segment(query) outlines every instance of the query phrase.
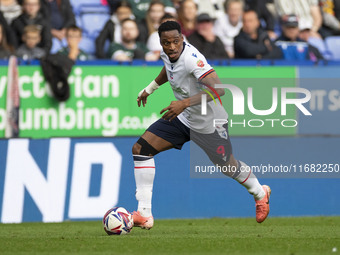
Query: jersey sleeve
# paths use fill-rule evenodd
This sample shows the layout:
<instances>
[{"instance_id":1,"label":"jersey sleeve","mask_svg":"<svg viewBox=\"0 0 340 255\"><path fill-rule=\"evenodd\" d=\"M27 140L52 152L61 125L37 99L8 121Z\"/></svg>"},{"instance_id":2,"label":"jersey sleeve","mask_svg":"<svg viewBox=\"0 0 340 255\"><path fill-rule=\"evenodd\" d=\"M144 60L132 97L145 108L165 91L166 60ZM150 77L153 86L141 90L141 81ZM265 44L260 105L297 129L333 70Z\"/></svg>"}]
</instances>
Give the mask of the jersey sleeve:
<instances>
[{"instance_id":1,"label":"jersey sleeve","mask_svg":"<svg viewBox=\"0 0 340 255\"><path fill-rule=\"evenodd\" d=\"M208 63L206 59L201 53L197 52L190 52L186 57L185 62L185 66L187 71L193 75L197 80L201 80L209 74L213 72L214 72L214 70Z\"/></svg>"}]
</instances>

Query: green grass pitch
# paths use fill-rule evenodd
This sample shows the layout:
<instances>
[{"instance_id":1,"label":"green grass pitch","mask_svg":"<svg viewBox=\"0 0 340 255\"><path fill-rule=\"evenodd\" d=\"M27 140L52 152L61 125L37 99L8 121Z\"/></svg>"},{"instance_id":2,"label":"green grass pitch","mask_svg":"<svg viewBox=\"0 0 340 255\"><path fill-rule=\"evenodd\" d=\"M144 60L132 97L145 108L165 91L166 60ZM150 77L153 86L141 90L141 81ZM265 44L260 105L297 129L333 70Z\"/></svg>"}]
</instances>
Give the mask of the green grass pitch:
<instances>
[{"instance_id":1,"label":"green grass pitch","mask_svg":"<svg viewBox=\"0 0 340 255\"><path fill-rule=\"evenodd\" d=\"M0 225L0 254L141 254L244 254L257 254L261 255L268 254L272 255L281 254L290 255L309 254L340 254L340 217L305 217L303 218L269 218L262 224L255 223L255 219L246 218L238 219L226 219L220 218L187 220L156 220L154 228L150 230L143 230L135 227L130 234L123 236L109 236L104 232L101 221L53 223L46 224L40 223L6 224Z\"/></svg>"}]
</instances>

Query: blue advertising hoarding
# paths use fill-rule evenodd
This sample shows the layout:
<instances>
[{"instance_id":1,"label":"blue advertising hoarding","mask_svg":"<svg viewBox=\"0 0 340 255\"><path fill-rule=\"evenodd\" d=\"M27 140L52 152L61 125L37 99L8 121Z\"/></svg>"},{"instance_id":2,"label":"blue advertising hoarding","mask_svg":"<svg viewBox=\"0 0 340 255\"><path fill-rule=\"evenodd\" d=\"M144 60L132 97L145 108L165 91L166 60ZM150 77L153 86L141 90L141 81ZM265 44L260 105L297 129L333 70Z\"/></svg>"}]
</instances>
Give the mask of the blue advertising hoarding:
<instances>
[{"instance_id":1,"label":"blue advertising hoarding","mask_svg":"<svg viewBox=\"0 0 340 255\"><path fill-rule=\"evenodd\" d=\"M313 116L306 116L299 112L299 117L298 134L307 135L340 135L340 76L339 67L298 67L299 76L299 82L298 86L304 88L305 88L311 92L311 98L308 104L305 105L312 115Z\"/></svg>"},{"instance_id":2,"label":"blue advertising hoarding","mask_svg":"<svg viewBox=\"0 0 340 255\"><path fill-rule=\"evenodd\" d=\"M2 223L34 221L55 222L71 220L100 219L107 209L117 205L122 206L131 211L135 210L137 205L134 195L135 189L131 148L137 138L54 138L56 139L36 140L22 139L0 140L0 218ZM243 217L254 217L255 211L253 199L242 186L233 180L225 178L190 178L189 163L190 145L186 144L181 151L175 150L164 152L156 156L156 173L153 196L153 212L156 219L167 218ZM275 165L283 164L318 163L340 163L338 159L340 138L307 137L303 138L284 137L248 138L232 138L235 156L250 165L257 165L265 163ZM272 189L271 208L271 216L340 215L340 178L269 178L260 178L261 183L270 185Z\"/></svg>"}]
</instances>

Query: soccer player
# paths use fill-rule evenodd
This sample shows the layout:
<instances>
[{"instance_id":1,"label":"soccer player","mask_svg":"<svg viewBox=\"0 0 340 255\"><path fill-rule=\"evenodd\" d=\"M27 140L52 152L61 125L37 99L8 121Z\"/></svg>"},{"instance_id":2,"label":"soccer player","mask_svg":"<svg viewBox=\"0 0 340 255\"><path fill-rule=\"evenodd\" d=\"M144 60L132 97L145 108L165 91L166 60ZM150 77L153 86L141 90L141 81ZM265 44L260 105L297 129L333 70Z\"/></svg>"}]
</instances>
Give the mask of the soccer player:
<instances>
[{"instance_id":1,"label":"soccer player","mask_svg":"<svg viewBox=\"0 0 340 255\"><path fill-rule=\"evenodd\" d=\"M223 89L214 89L215 85L222 83L214 70L207 62L204 56L190 44L183 42L180 25L174 21L168 21L161 24L158 31L162 48L161 56L164 66L158 76L144 89L138 95L137 102L139 107L146 104L148 96L154 92L161 85L169 81L177 101L172 101L169 106L161 110L162 118L151 125L133 146L132 150L135 166L134 170L136 185L136 198L138 202L138 210L132 214L135 226L147 229L152 228L154 223L151 208L152 193L155 170L154 156L160 152L173 148L180 149L186 141L192 140L203 149L213 163L222 166L226 166L237 171L230 171L223 173L237 181L242 185L254 196L256 204L256 220L260 223L265 220L269 212L269 198L271 191L269 187L265 185L261 186L256 177L246 164L234 158L226 124L222 126L213 126L213 119L227 119L228 115L224 108L210 100L207 104L207 115L201 115L201 96L206 93L199 89L206 86L209 91L215 90L219 96L225 95Z\"/></svg>"}]
</instances>

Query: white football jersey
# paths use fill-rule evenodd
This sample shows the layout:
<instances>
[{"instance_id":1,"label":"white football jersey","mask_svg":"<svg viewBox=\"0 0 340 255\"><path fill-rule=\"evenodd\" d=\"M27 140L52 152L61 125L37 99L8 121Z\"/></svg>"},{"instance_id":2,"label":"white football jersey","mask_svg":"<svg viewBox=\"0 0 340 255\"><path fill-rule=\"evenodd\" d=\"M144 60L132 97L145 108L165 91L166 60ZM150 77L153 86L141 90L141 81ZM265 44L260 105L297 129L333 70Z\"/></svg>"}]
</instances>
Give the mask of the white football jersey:
<instances>
[{"instance_id":1,"label":"white football jersey","mask_svg":"<svg viewBox=\"0 0 340 255\"><path fill-rule=\"evenodd\" d=\"M209 74L215 71L207 62L205 58L195 47L188 43L184 43L184 48L182 53L177 61L172 63L162 49L161 55L166 71L168 79L177 100L182 100L193 96L203 91L201 89L206 87L198 82ZM181 122L192 130L204 134L209 134L215 132L214 119L228 119L228 114L218 101L216 100L217 104L210 100L207 104L207 115L201 115L201 105L191 106L185 109L178 117Z\"/></svg>"}]
</instances>

